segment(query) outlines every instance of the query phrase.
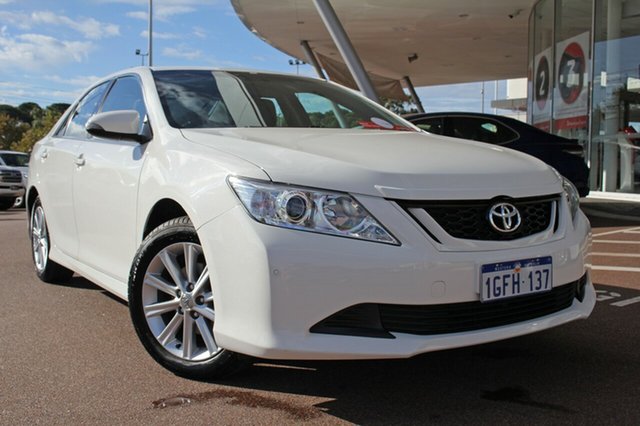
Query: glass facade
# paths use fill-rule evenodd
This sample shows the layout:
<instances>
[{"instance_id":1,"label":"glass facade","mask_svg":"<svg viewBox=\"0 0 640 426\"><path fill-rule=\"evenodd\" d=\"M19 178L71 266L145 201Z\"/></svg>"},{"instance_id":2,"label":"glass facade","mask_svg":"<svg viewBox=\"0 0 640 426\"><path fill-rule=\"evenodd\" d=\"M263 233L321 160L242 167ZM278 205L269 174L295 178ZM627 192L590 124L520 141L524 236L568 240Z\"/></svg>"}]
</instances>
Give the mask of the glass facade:
<instances>
[{"instance_id":1,"label":"glass facade","mask_svg":"<svg viewBox=\"0 0 640 426\"><path fill-rule=\"evenodd\" d=\"M529 67L528 122L550 132L581 141L585 151L585 159L591 168L590 185L593 191L628 193L640 194L640 0L541 0L534 6L529 21Z\"/></svg>"}]
</instances>

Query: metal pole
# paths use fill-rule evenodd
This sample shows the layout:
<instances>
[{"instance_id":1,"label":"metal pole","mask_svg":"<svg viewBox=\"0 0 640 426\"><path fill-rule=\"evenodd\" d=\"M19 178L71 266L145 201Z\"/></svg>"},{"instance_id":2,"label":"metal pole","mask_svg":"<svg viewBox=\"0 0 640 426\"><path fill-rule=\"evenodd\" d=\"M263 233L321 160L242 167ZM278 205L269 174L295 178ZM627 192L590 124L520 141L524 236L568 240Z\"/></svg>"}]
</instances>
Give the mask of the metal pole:
<instances>
[{"instance_id":1,"label":"metal pole","mask_svg":"<svg viewBox=\"0 0 640 426\"><path fill-rule=\"evenodd\" d=\"M481 112L484 113L485 109L485 83L486 82L482 81L481 90Z\"/></svg>"},{"instance_id":2,"label":"metal pole","mask_svg":"<svg viewBox=\"0 0 640 426\"><path fill-rule=\"evenodd\" d=\"M420 98L419 98L415 89L412 82L408 76L403 76L402 80L405 86L409 92L417 108L420 113L424 113L425 112L422 104Z\"/></svg>"},{"instance_id":3,"label":"metal pole","mask_svg":"<svg viewBox=\"0 0 640 426\"><path fill-rule=\"evenodd\" d=\"M380 101L362 63L348 37L332 6L328 0L314 0L314 3L325 25L342 56L354 79L361 92L367 97L376 102Z\"/></svg>"},{"instance_id":4,"label":"metal pole","mask_svg":"<svg viewBox=\"0 0 640 426\"><path fill-rule=\"evenodd\" d=\"M309 44L306 40L301 41L301 46L305 53L307 60L314 68L319 77L325 80L328 80L324 73L316 57Z\"/></svg>"},{"instance_id":5,"label":"metal pole","mask_svg":"<svg viewBox=\"0 0 640 426\"><path fill-rule=\"evenodd\" d=\"M498 80L495 80L494 85L494 101L497 105L498 95ZM497 107L494 107L493 113L495 114L493 115L497 115Z\"/></svg>"},{"instance_id":6,"label":"metal pole","mask_svg":"<svg viewBox=\"0 0 640 426\"><path fill-rule=\"evenodd\" d=\"M152 27L153 13L153 9L152 0L149 0L149 5L148 28L148 53L149 59L148 63L150 68L153 64L152 45L152 40L153 38L152 33L153 29Z\"/></svg>"}]
</instances>

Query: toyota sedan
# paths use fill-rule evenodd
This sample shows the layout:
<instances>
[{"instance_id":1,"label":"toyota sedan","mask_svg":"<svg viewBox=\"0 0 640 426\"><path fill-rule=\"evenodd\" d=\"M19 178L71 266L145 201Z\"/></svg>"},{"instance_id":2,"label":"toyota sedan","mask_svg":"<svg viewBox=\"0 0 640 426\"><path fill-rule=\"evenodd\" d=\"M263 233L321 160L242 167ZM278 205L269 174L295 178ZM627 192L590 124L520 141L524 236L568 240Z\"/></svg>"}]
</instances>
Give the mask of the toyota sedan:
<instances>
[{"instance_id":1,"label":"toyota sedan","mask_svg":"<svg viewBox=\"0 0 640 426\"><path fill-rule=\"evenodd\" d=\"M353 91L326 81L271 73L207 69L135 68L112 75L91 86L32 152L27 197L35 272L44 282L66 281L76 272L128 302L132 323L143 346L157 362L179 375L211 378L231 374L253 357L276 359L344 359L405 358L426 352L483 343L533 333L589 316L596 302L589 272L590 225L578 207L579 199L575 187L542 161L509 149L468 141L453 143L443 136L429 135Z\"/></svg>"}]
</instances>

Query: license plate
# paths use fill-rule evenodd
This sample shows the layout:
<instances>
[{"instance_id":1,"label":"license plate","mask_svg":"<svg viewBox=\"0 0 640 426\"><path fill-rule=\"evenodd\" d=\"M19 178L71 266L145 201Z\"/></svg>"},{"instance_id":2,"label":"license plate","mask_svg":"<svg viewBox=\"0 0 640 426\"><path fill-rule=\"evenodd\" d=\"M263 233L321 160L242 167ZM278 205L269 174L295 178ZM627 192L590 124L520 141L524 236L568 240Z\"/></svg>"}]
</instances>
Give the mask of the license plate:
<instances>
[{"instance_id":1,"label":"license plate","mask_svg":"<svg viewBox=\"0 0 640 426\"><path fill-rule=\"evenodd\" d=\"M552 257L549 256L536 258L482 265L481 270L481 301L486 302L548 291L552 289L553 285L552 280Z\"/></svg>"}]
</instances>

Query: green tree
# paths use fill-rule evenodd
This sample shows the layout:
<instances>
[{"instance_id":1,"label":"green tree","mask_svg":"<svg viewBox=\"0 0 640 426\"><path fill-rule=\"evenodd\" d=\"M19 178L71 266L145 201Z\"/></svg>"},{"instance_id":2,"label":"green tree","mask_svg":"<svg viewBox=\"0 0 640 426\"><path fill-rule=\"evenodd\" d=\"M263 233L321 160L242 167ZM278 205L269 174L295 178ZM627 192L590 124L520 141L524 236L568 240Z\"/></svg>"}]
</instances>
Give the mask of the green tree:
<instances>
[{"instance_id":1,"label":"green tree","mask_svg":"<svg viewBox=\"0 0 640 426\"><path fill-rule=\"evenodd\" d=\"M388 109L392 112L399 115L418 112L418 111L411 97L410 97L409 101L403 101L387 98L379 98L383 106Z\"/></svg>"},{"instance_id":2,"label":"green tree","mask_svg":"<svg viewBox=\"0 0 640 426\"><path fill-rule=\"evenodd\" d=\"M29 124L23 122L5 113L0 113L0 149L9 149L14 144L20 141L23 136L30 128Z\"/></svg>"},{"instance_id":3,"label":"green tree","mask_svg":"<svg viewBox=\"0 0 640 426\"><path fill-rule=\"evenodd\" d=\"M34 120L33 125L22 135L21 139L12 144L10 148L15 151L30 152L34 144L47 135L56 123L62 114L63 113L48 108L44 110L42 118L38 120Z\"/></svg>"},{"instance_id":4,"label":"green tree","mask_svg":"<svg viewBox=\"0 0 640 426\"><path fill-rule=\"evenodd\" d=\"M59 116L63 114L70 106L70 104L66 103L53 103L46 107L46 109L58 114Z\"/></svg>"},{"instance_id":5,"label":"green tree","mask_svg":"<svg viewBox=\"0 0 640 426\"><path fill-rule=\"evenodd\" d=\"M42 116L43 112L42 108L36 103L32 102L26 102L19 105L17 109L23 113L24 115L29 117L28 123L31 124L34 120L38 119Z\"/></svg>"},{"instance_id":6,"label":"green tree","mask_svg":"<svg viewBox=\"0 0 640 426\"><path fill-rule=\"evenodd\" d=\"M23 123L30 123L30 115L11 105L4 104L0 104L0 114L3 114Z\"/></svg>"}]
</instances>

